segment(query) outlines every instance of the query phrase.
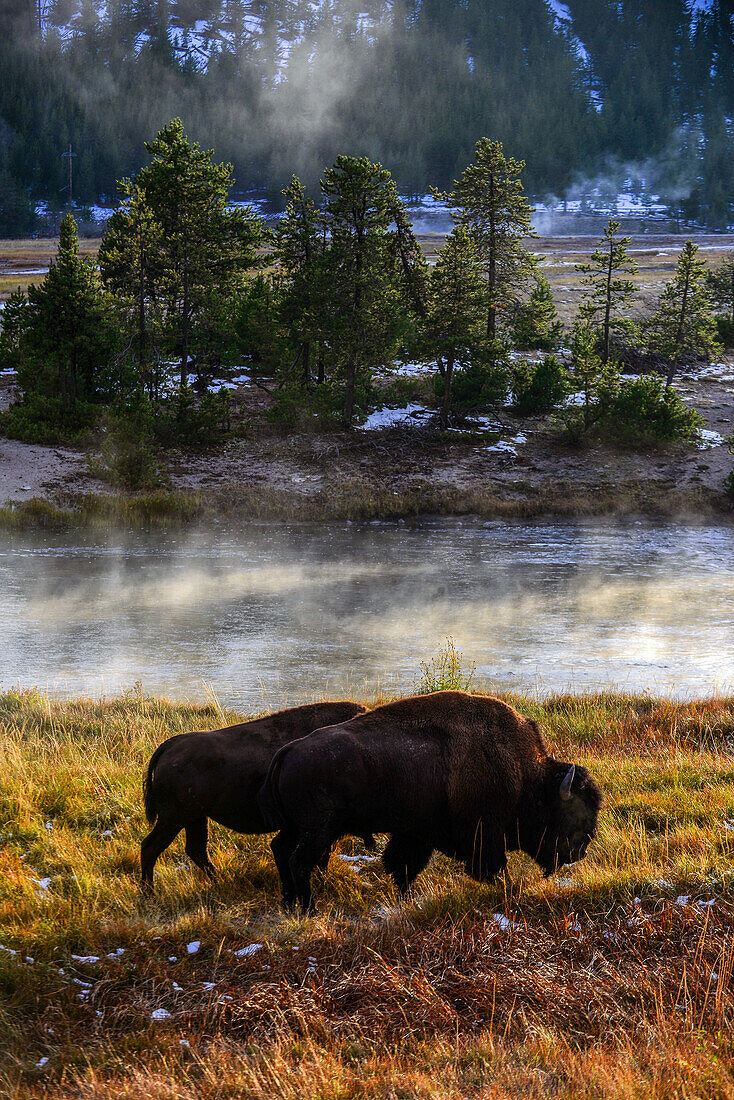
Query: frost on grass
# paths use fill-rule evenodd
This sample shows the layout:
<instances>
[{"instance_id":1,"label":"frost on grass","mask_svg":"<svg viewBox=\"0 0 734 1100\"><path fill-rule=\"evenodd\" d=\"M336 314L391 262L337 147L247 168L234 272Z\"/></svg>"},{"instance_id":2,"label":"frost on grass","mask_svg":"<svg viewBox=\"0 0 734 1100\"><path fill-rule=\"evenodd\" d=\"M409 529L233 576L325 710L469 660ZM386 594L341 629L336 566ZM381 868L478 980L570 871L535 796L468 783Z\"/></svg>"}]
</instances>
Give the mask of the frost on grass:
<instances>
[{"instance_id":1,"label":"frost on grass","mask_svg":"<svg viewBox=\"0 0 734 1100\"><path fill-rule=\"evenodd\" d=\"M263 944L259 943L253 943L234 951L234 955L241 957L247 957L255 954L255 953L263 948Z\"/></svg>"},{"instance_id":2,"label":"frost on grass","mask_svg":"<svg viewBox=\"0 0 734 1100\"><path fill-rule=\"evenodd\" d=\"M156 1021L163 1021L171 1018L171 1014L168 1010L161 1008L151 1011L151 1020Z\"/></svg>"},{"instance_id":3,"label":"frost on grass","mask_svg":"<svg viewBox=\"0 0 734 1100\"><path fill-rule=\"evenodd\" d=\"M99 962L99 957L92 955L85 956L81 955L71 954L71 959L76 962L81 963L86 963L91 964Z\"/></svg>"}]
</instances>

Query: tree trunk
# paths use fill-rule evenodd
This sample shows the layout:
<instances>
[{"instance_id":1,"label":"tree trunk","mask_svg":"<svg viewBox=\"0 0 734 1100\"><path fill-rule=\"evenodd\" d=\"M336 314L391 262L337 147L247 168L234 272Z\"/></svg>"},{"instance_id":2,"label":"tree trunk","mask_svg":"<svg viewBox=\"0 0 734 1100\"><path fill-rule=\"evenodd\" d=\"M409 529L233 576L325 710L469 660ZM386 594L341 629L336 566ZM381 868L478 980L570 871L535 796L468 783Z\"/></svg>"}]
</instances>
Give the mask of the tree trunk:
<instances>
[{"instance_id":1,"label":"tree trunk","mask_svg":"<svg viewBox=\"0 0 734 1100\"><path fill-rule=\"evenodd\" d=\"M144 377L145 373L144 369L145 341L146 334L145 329L145 251L141 239L140 256L140 279L138 309L138 333L139 345L138 349L139 365L139 372L141 384L144 384Z\"/></svg>"},{"instance_id":2,"label":"tree trunk","mask_svg":"<svg viewBox=\"0 0 734 1100\"><path fill-rule=\"evenodd\" d=\"M319 343L319 347L317 365L317 381L320 386L325 382L325 360L323 343Z\"/></svg>"},{"instance_id":3,"label":"tree trunk","mask_svg":"<svg viewBox=\"0 0 734 1100\"><path fill-rule=\"evenodd\" d=\"M356 370L356 361L351 357L347 364L347 376L344 399L343 410L343 420L345 428L351 428L353 414Z\"/></svg>"},{"instance_id":4,"label":"tree trunk","mask_svg":"<svg viewBox=\"0 0 734 1100\"><path fill-rule=\"evenodd\" d=\"M365 204L367 200L363 200L361 215L356 224L356 240L354 274L353 318L355 331L360 332L362 325L362 293L361 278L363 266ZM354 398L357 364L353 353L347 361L347 377L344 400L343 413L344 427L351 427L354 405Z\"/></svg>"},{"instance_id":5,"label":"tree trunk","mask_svg":"<svg viewBox=\"0 0 734 1100\"><path fill-rule=\"evenodd\" d=\"M487 323L487 338L494 340L496 333L496 308L495 297L497 277L497 242L495 198L495 185L494 176L490 175L490 226L488 286L489 305Z\"/></svg>"},{"instance_id":6,"label":"tree trunk","mask_svg":"<svg viewBox=\"0 0 734 1100\"><path fill-rule=\"evenodd\" d=\"M606 286L605 314L603 332L603 349L602 360L605 364L608 362L610 346L610 329L611 307L611 287L613 264L613 246L610 241L610 247Z\"/></svg>"},{"instance_id":7,"label":"tree trunk","mask_svg":"<svg viewBox=\"0 0 734 1100\"><path fill-rule=\"evenodd\" d=\"M447 359L444 377L444 388L442 405L440 417L440 423L443 430L447 430L451 399L451 388L454 363L454 357L450 355Z\"/></svg>"},{"instance_id":8,"label":"tree trunk","mask_svg":"<svg viewBox=\"0 0 734 1100\"><path fill-rule=\"evenodd\" d=\"M310 388L312 381L310 363L310 353L311 343L309 339L302 342L303 379L303 383L306 388Z\"/></svg>"},{"instance_id":9,"label":"tree trunk","mask_svg":"<svg viewBox=\"0 0 734 1100\"><path fill-rule=\"evenodd\" d=\"M181 393L184 393L188 384L188 372L187 368L188 362L189 328L189 287L188 272L185 268L183 276L183 302L182 325L182 345L180 371L180 385Z\"/></svg>"},{"instance_id":10,"label":"tree trunk","mask_svg":"<svg viewBox=\"0 0 734 1100\"><path fill-rule=\"evenodd\" d=\"M678 325L675 338L675 351L673 359L668 369L665 388L667 392L670 388L678 366L678 362L680 354L683 329L686 314L690 275L690 265L686 270L686 275Z\"/></svg>"}]
</instances>

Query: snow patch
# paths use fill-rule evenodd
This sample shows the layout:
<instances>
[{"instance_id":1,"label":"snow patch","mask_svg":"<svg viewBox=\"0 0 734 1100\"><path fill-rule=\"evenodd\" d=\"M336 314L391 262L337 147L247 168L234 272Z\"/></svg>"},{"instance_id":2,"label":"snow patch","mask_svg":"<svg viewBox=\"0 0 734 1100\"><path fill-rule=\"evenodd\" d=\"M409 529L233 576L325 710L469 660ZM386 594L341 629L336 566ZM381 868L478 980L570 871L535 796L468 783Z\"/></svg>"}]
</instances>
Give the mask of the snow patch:
<instances>
[{"instance_id":1,"label":"snow patch","mask_svg":"<svg viewBox=\"0 0 734 1100\"><path fill-rule=\"evenodd\" d=\"M253 943L235 951L234 954L239 957L248 957L253 955L257 952L262 949L264 945L260 943Z\"/></svg>"},{"instance_id":2,"label":"snow patch","mask_svg":"<svg viewBox=\"0 0 734 1100\"><path fill-rule=\"evenodd\" d=\"M492 913L492 919L499 927L501 931L510 930L522 930L523 926L500 913Z\"/></svg>"},{"instance_id":3,"label":"snow patch","mask_svg":"<svg viewBox=\"0 0 734 1100\"><path fill-rule=\"evenodd\" d=\"M700 429L698 434L699 438L696 445L699 450L706 450L715 448L724 445L724 438L716 431L705 429Z\"/></svg>"},{"instance_id":4,"label":"snow patch","mask_svg":"<svg viewBox=\"0 0 734 1100\"><path fill-rule=\"evenodd\" d=\"M504 453L515 456L517 455L517 446L523 443L527 442L527 437L524 433L519 432L510 440L501 440L494 444L487 447L487 452Z\"/></svg>"},{"instance_id":5,"label":"snow patch","mask_svg":"<svg viewBox=\"0 0 734 1100\"><path fill-rule=\"evenodd\" d=\"M391 408L385 407L375 411L370 414L364 424L360 425L360 430L379 430L410 422L414 423L419 418L433 415L432 410L427 409L423 406L415 404L409 404L402 408Z\"/></svg>"}]
</instances>

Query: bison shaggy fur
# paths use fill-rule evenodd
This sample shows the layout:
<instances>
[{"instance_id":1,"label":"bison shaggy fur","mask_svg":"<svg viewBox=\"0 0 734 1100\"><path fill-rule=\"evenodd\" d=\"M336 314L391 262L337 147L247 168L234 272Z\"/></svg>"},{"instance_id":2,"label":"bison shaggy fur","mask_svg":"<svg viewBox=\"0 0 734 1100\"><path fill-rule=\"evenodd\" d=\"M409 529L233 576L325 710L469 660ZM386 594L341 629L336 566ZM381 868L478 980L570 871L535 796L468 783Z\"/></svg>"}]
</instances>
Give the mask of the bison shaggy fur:
<instances>
[{"instance_id":1,"label":"bison shaggy fur","mask_svg":"<svg viewBox=\"0 0 734 1100\"><path fill-rule=\"evenodd\" d=\"M287 908L299 903L306 910L312 908L311 872L339 837L349 834L362 836L377 832L389 834L382 861L402 894L407 890L436 850L460 861L471 876L486 882L505 868L507 852L520 849L532 856L548 875L563 864L581 859L595 834L601 799L600 790L585 768L554 759L547 751L538 725L499 699L451 691L408 698L376 708L339 725L319 730L283 748L274 756L260 797L265 819L280 831L272 843Z\"/></svg>"},{"instance_id":2,"label":"bison shaggy fur","mask_svg":"<svg viewBox=\"0 0 734 1100\"><path fill-rule=\"evenodd\" d=\"M346 721L366 711L365 706L349 701L332 701L286 709L262 718L212 731L197 731L171 737L153 753L144 781L144 801L147 820L154 827L141 843L141 874L143 891L152 891L154 866L157 860L183 828L186 833L186 853L209 878L214 878L214 869L207 852L208 818L240 833L257 834L269 831L259 807L257 796L275 752L286 744L319 728Z\"/></svg>"}]
</instances>

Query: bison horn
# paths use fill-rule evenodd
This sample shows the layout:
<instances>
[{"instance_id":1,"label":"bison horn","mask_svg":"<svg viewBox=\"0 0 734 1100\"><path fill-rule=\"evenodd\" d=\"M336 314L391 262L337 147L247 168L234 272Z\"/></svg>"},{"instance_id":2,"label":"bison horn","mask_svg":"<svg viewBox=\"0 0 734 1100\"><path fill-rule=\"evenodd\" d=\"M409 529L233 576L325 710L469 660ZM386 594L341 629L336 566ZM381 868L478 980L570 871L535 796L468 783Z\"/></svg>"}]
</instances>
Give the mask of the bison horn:
<instances>
[{"instance_id":1,"label":"bison horn","mask_svg":"<svg viewBox=\"0 0 734 1100\"><path fill-rule=\"evenodd\" d=\"M559 792L562 800L569 800L571 797L571 790L575 774L575 765L571 765L560 785Z\"/></svg>"}]
</instances>

